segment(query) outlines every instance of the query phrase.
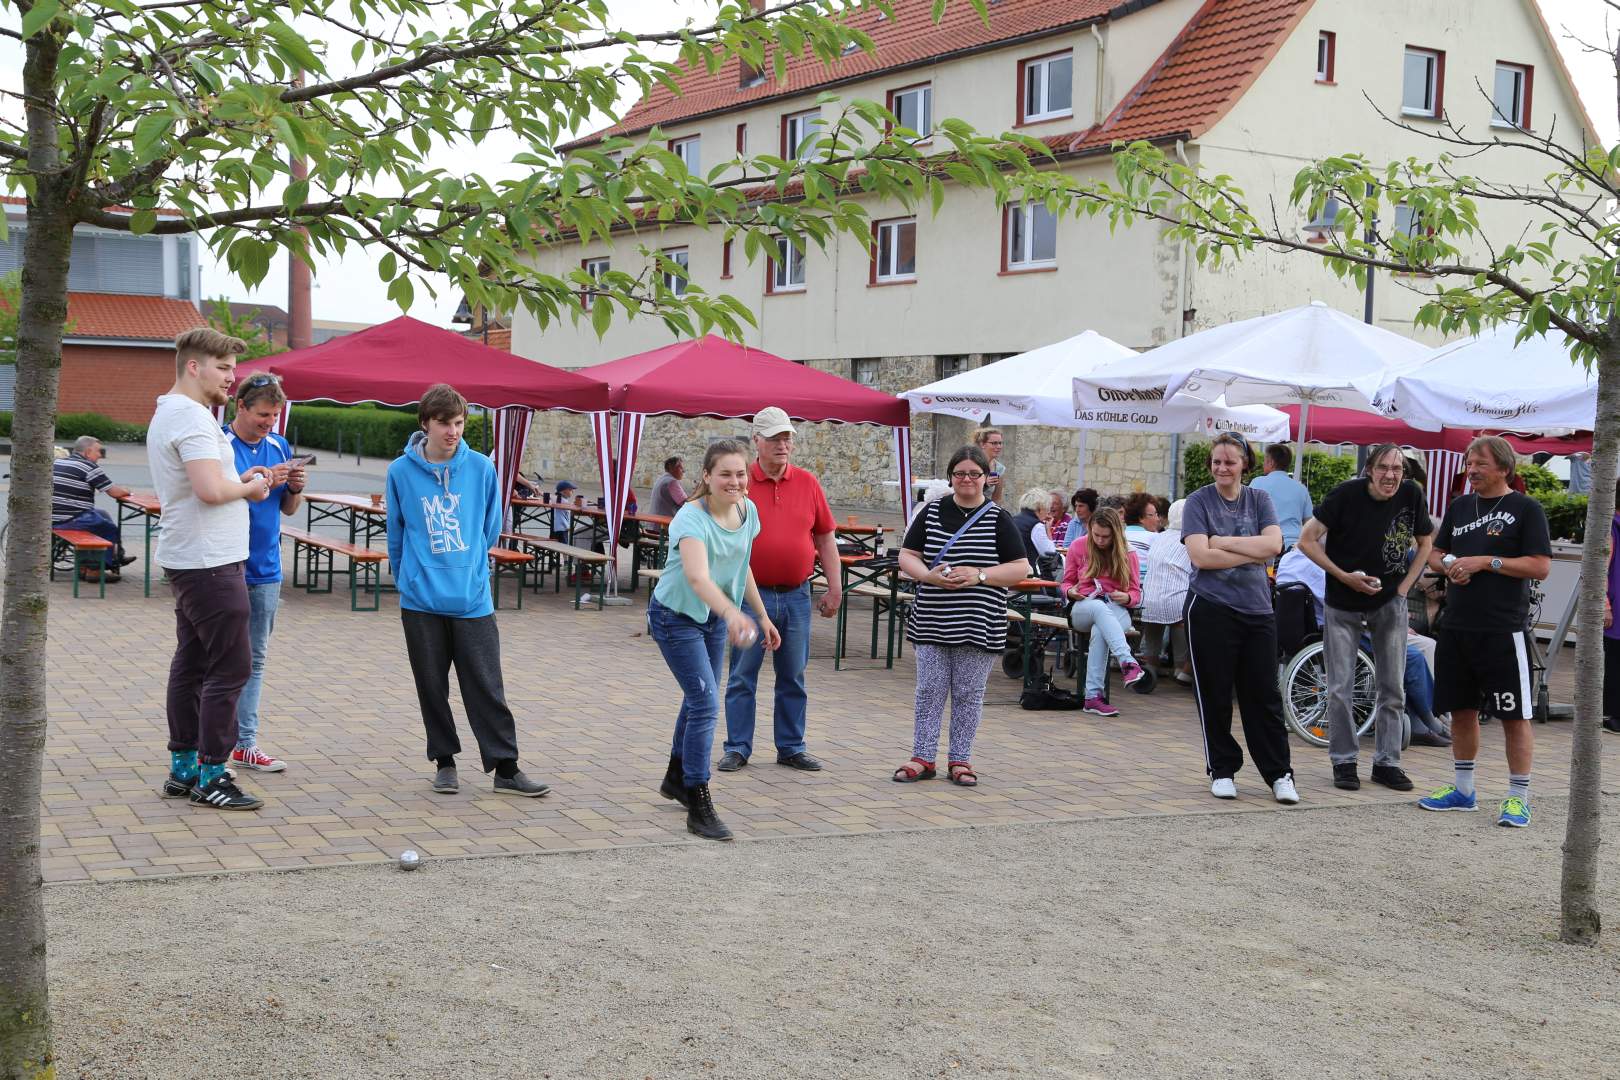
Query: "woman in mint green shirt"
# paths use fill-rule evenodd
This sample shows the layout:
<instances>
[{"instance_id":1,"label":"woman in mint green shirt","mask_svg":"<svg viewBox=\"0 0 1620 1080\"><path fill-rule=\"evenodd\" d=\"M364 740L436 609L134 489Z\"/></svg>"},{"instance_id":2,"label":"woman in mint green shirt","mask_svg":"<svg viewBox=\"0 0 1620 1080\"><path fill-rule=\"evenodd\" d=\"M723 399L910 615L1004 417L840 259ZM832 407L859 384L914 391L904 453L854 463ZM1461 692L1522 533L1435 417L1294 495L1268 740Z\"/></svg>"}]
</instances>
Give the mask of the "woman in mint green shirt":
<instances>
[{"instance_id":1,"label":"woman in mint green shirt","mask_svg":"<svg viewBox=\"0 0 1620 1080\"><path fill-rule=\"evenodd\" d=\"M766 611L749 566L752 543L760 529L757 510L747 498L748 473L746 447L737 439L712 442L705 455L701 480L669 525L669 555L648 607L648 628L684 695L676 720L670 762L659 792L688 808L688 831L704 838L729 841L733 835L716 814L709 789L709 759L724 686L723 660L727 640L738 646L749 646L762 634L766 648L773 650L781 644L777 628L765 617L758 625L740 608L745 598L753 611Z\"/></svg>"}]
</instances>

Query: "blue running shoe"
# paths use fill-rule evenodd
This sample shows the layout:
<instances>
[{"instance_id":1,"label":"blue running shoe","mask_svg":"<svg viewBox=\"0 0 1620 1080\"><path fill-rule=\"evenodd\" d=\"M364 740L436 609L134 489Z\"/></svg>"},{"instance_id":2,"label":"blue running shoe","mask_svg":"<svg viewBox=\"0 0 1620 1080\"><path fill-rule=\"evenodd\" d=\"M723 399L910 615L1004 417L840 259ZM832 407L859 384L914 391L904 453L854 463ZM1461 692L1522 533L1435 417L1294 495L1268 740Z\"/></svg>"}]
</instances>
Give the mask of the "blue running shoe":
<instances>
[{"instance_id":1,"label":"blue running shoe","mask_svg":"<svg viewBox=\"0 0 1620 1080\"><path fill-rule=\"evenodd\" d=\"M1500 815L1497 822L1499 826L1522 828L1529 826L1531 813L1529 804L1526 799L1511 795L1500 804Z\"/></svg>"},{"instance_id":2,"label":"blue running shoe","mask_svg":"<svg viewBox=\"0 0 1620 1080\"><path fill-rule=\"evenodd\" d=\"M1477 811L1477 805L1475 795L1465 795L1452 785L1447 785L1436 790L1430 796L1417 800L1421 809L1432 811Z\"/></svg>"}]
</instances>

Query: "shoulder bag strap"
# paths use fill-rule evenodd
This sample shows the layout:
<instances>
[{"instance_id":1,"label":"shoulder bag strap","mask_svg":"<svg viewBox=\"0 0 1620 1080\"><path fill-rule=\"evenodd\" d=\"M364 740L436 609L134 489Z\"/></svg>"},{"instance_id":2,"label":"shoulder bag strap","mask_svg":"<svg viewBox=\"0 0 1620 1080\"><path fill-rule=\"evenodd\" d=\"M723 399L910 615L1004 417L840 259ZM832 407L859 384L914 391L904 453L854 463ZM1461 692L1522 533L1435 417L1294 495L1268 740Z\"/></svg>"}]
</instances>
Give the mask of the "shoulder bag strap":
<instances>
[{"instance_id":1,"label":"shoulder bag strap","mask_svg":"<svg viewBox=\"0 0 1620 1080\"><path fill-rule=\"evenodd\" d=\"M938 553L929 564L930 569L936 568L943 560L945 556L954 544L986 514L994 504L991 500L987 499L946 542Z\"/></svg>"}]
</instances>

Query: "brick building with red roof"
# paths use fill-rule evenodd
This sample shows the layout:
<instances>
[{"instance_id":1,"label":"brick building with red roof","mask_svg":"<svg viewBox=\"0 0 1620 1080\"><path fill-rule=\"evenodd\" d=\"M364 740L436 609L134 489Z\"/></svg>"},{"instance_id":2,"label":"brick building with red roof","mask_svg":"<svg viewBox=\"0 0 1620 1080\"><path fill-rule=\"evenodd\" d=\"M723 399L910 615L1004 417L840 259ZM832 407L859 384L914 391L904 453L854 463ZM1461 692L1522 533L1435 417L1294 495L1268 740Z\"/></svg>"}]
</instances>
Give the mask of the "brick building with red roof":
<instances>
[{"instance_id":1,"label":"brick building with red roof","mask_svg":"<svg viewBox=\"0 0 1620 1080\"><path fill-rule=\"evenodd\" d=\"M1046 143L1060 168L1080 182L1112 179L1114 143L1146 139L1210 174L1230 175L1258 210L1275 206L1282 227L1321 235L1288 206L1294 175L1313 158L1358 151L1377 161L1438 157L1443 121L1504 139L1548 134L1577 152L1596 136L1534 0L988 0L986 21L964 0L953 0L935 24L929 0L895 0L893 18L869 10L846 16L873 40L876 54L851 51L829 66L807 54L788 61L780 81L729 62L714 71L691 68L674 89L657 84L609 127L581 136L570 148L599 147L605 138L658 142L702 175L749 155L814 156L819 132L852 99L881 102L943 153L949 143L925 138L946 117L960 118L982 133L1015 131ZM681 224L645 225L582 245L555 244L538 261L548 272L644 271L649 247L686 266L691 283L742 299L759 318L747 340L769 351L895 392L1092 329L1139 350L1209 326L1319 300L1360 315L1362 295L1316 261L1261 252L1219 268L1199 267L1190 246L1169 241L1153 222L1112 230L1104 217L1052 217L1039 206L1000 207L984 192L950 185L938 215L867 198L873 230L871 247L841 237L803 253L780 237L772 257L752 264L716 230ZM669 333L658 320L617 321L599 341L586 319L541 328L521 311L513 324L514 352L554 362L588 365L668 343ZM892 465L881 433L807 429L801 453L832 481L835 500L888 504ZM1169 490L1176 466L1173 439L1111 433L1089 441L1086 479L1110 490ZM1014 487L1072 488L1079 443L1076 431L1028 427L1006 433ZM913 419L914 472L925 477L968 436L967 421L918 414ZM1380 281L1375 304L1379 324L1411 335L1421 279ZM645 431L642 462L690 450L712 428L655 416ZM1503 154L1489 161L1506 183L1538 183L1545 168L1533 155ZM1500 235L1517 236L1535 222L1494 205L1481 211Z\"/></svg>"}]
</instances>

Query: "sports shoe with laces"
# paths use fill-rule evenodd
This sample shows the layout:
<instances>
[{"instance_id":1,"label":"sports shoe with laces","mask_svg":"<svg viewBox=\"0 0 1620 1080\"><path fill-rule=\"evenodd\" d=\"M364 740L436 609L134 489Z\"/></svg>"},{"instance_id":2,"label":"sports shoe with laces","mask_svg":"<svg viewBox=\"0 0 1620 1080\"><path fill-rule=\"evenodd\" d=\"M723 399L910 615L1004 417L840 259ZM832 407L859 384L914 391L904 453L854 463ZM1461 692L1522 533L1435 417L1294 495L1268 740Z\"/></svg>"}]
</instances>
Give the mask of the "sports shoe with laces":
<instances>
[{"instance_id":1,"label":"sports shoe with laces","mask_svg":"<svg viewBox=\"0 0 1620 1080\"><path fill-rule=\"evenodd\" d=\"M1274 781L1272 785L1275 800L1282 804L1292 805L1300 802L1300 797L1291 776L1283 776Z\"/></svg>"},{"instance_id":2,"label":"sports shoe with laces","mask_svg":"<svg viewBox=\"0 0 1620 1080\"><path fill-rule=\"evenodd\" d=\"M233 751L228 762L233 766L256 771L277 772L286 770L286 763L265 753L257 745L249 747L237 747Z\"/></svg>"},{"instance_id":3,"label":"sports shoe with laces","mask_svg":"<svg viewBox=\"0 0 1620 1080\"><path fill-rule=\"evenodd\" d=\"M1419 807L1426 810L1439 812L1450 811L1472 812L1477 810L1476 795L1465 795L1453 785L1447 785L1438 789L1428 796L1418 800Z\"/></svg>"},{"instance_id":4,"label":"sports shoe with laces","mask_svg":"<svg viewBox=\"0 0 1620 1080\"><path fill-rule=\"evenodd\" d=\"M1497 822L1499 826L1522 828L1529 826L1531 813L1528 800L1517 796L1509 796L1500 803L1500 815Z\"/></svg>"},{"instance_id":5,"label":"sports shoe with laces","mask_svg":"<svg viewBox=\"0 0 1620 1080\"><path fill-rule=\"evenodd\" d=\"M1390 788L1397 791L1412 791L1415 785L1399 766L1375 764L1371 771L1370 777L1373 782Z\"/></svg>"},{"instance_id":6,"label":"sports shoe with laces","mask_svg":"<svg viewBox=\"0 0 1620 1080\"><path fill-rule=\"evenodd\" d=\"M1211 793L1214 797L1222 799L1234 799L1238 796L1234 778L1217 778L1212 781L1211 788Z\"/></svg>"},{"instance_id":7,"label":"sports shoe with laces","mask_svg":"<svg viewBox=\"0 0 1620 1080\"><path fill-rule=\"evenodd\" d=\"M194 781L189 782L180 778L170 770L161 788L161 793L164 798L180 798L188 796L191 792L194 785Z\"/></svg>"},{"instance_id":8,"label":"sports shoe with laces","mask_svg":"<svg viewBox=\"0 0 1620 1080\"><path fill-rule=\"evenodd\" d=\"M1083 712L1106 717L1115 717L1119 716L1119 710L1099 696L1087 698L1083 704Z\"/></svg>"},{"instance_id":9,"label":"sports shoe with laces","mask_svg":"<svg viewBox=\"0 0 1620 1080\"><path fill-rule=\"evenodd\" d=\"M1131 686L1145 677L1145 671L1140 665L1132 661L1127 661L1120 666L1124 685Z\"/></svg>"},{"instance_id":10,"label":"sports shoe with laces","mask_svg":"<svg viewBox=\"0 0 1620 1080\"><path fill-rule=\"evenodd\" d=\"M1333 764L1334 787L1345 790L1359 790L1360 782L1357 772L1357 765L1353 762Z\"/></svg>"},{"instance_id":11,"label":"sports shoe with laces","mask_svg":"<svg viewBox=\"0 0 1620 1080\"><path fill-rule=\"evenodd\" d=\"M222 774L204 786L192 788L189 798L193 805L204 805L223 810L256 810L263 805L262 799L242 791L231 779Z\"/></svg>"}]
</instances>

